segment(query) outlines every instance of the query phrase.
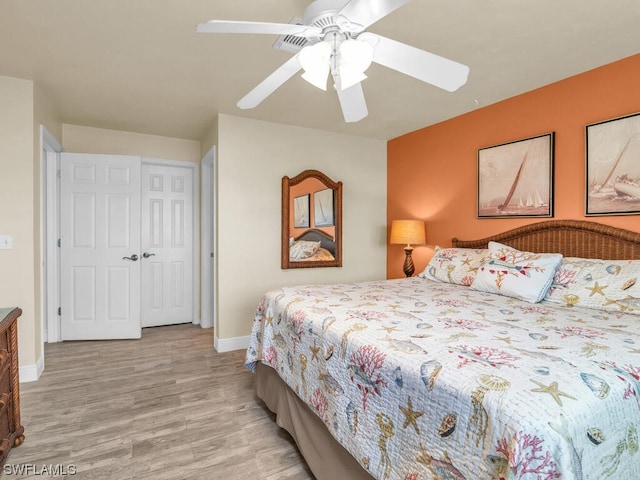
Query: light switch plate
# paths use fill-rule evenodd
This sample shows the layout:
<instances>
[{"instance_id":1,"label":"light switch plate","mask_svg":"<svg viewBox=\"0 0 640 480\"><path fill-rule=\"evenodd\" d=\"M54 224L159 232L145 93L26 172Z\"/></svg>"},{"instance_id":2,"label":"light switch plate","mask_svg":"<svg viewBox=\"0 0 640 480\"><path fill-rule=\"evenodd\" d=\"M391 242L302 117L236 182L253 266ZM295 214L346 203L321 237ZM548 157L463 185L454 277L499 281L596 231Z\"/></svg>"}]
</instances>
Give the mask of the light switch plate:
<instances>
[{"instance_id":1,"label":"light switch plate","mask_svg":"<svg viewBox=\"0 0 640 480\"><path fill-rule=\"evenodd\" d=\"M3 234L5 235L0 235L0 249L12 249L13 247L13 240L11 235L9 235Z\"/></svg>"}]
</instances>

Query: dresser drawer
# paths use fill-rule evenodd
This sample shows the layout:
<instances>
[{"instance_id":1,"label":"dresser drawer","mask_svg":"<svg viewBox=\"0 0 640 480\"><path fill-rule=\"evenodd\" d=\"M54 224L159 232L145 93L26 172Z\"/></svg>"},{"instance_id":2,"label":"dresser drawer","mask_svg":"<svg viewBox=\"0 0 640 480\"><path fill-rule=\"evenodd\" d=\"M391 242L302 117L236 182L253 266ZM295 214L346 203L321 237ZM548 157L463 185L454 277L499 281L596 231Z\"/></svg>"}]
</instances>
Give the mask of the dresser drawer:
<instances>
[{"instance_id":1,"label":"dresser drawer","mask_svg":"<svg viewBox=\"0 0 640 480\"><path fill-rule=\"evenodd\" d=\"M8 365L0 369L0 393L5 394L3 393L10 394L12 389L11 374L9 366Z\"/></svg>"},{"instance_id":2,"label":"dresser drawer","mask_svg":"<svg viewBox=\"0 0 640 480\"><path fill-rule=\"evenodd\" d=\"M12 432L10 419L11 407L11 399L9 395L5 393L0 394L0 439L8 438Z\"/></svg>"},{"instance_id":3,"label":"dresser drawer","mask_svg":"<svg viewBox=\"0 0 640 480\"><path fill-rule=\"evenodd\" d=\"M5 349L0 347L0 372L4 372L5 368L8 368L10 365L10 356L9 351Z\"/></svg>"}]
</instances>

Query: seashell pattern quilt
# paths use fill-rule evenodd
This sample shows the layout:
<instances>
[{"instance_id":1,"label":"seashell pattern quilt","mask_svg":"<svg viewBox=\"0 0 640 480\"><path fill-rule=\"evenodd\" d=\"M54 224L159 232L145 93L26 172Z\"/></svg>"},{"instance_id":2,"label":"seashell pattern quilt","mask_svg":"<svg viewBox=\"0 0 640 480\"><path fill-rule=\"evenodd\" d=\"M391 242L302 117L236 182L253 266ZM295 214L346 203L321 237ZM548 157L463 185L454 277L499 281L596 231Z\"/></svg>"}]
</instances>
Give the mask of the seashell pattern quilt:
<instances>
[{"instance_id":1,"label":"seashell pattern quilt","mask_svg":"<svg viewBox=\"0 0 640 480\"><path fill-rule=\"evenodd\" d=\"M287 287L267 293L258 304L245 365L253 371L257 361L271 366L310 408L320 417L330 432L374 478L381 480L466 479L640 479L640 317L622 311L598 310L544 301L535 305L513 298L471 290L466 286L415 278L346 284Z\"/></svg>"}]
</instances>

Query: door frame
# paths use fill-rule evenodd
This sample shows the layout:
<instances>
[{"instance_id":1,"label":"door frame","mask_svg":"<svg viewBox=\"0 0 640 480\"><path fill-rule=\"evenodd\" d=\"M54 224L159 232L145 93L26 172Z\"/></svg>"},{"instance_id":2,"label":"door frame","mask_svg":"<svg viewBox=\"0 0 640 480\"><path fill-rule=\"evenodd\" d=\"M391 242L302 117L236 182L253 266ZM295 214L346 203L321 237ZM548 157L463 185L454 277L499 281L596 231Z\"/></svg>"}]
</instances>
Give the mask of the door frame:
<instances>
[{"instance_id":1,"label":"door frame","mask_svg":"<svg viewBox=\"0 0 640 480\"><path fill-rule=\"evenodd\" d=\"M60 287L59 250L58 246L60 209L59 200L59 158L63 148L49 132L41 124L41 177L40 188L41 210L41 254L43 260L40 271L42 331L41 337L43 356L42 365L44 369L44 343L61 342L61 319L57 312L60 302ZM192 324L200 323L199 313L200 301L200 240L199 229L200 217L199 198L200 186L199 163L187 161L158 159L150 157L141 157L142 164L173 166L192 169L193 212L193 296L192 300L193 310ZM43 155L45 151L55 152L55 162L52 161L52 157Z\"/></svg>"},{"instance_id":2,"label":"door frame","mask_svg":"<svg viewBox=\"0 0 640 480\"><path fill-rule=\"evenodd\" d=\"M200 306L202 328L215 328L217 317L217 282L216 227L217 227L214 189L216 182L216 149L213 145L201 161L202 180L201 199L201 285Z\"/></svg>"},{"instance_id":3,"label":"door frame","mask_svg":"<svg viewBox=\"0 0 640 480\"><path fill-rule=\"evenodd\" d=\"M40 253L41 257L40 272L41 314L41 330L42 354L44 362L44 343L60 342L60 318L57 313L60 305L60 281L58 240L59 236L59 159L63 148L57 140L44 126L40 124L40 142L41 146L40 171Z\"/></svg>"},{"instance_id":4,"label":"door frame","mask_svg":"<svg viewBox=\"0 0 640 480\"><path fill-rule=\"evenodd\" d=\"M183 168L188 168L192 170L192 240L192 283L193 287L192 298L192 323L196 325L200 323L200 252L200 224L201 220L200 211L200 164L197 162L174 160L168 160L142 156L142 165L150 165L167 166Z\"/></svg>"}]
</instances>

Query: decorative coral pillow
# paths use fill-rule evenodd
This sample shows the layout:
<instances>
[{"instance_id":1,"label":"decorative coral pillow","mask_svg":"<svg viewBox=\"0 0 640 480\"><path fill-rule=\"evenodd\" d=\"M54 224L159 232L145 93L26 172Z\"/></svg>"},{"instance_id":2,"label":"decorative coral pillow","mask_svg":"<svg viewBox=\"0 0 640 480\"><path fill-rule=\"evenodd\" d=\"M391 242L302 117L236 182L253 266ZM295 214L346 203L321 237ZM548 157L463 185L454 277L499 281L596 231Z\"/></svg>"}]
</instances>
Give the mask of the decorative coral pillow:
<instances>
[{"instance_id":1,"label":"decorative coral pillow","mask_svg":"<svg viewBox=\"0 0 640 480\"><path fill-rule=\"evenodd\" d=\"M562 254L537 254L529 252L523 252L508 246L495 242L490 241L488 255L479 268L475 279L469 288L476 290L518 298L531 303L537 303L543 299L553 280L556 270L562 259Z\"/></svg>"},{"instance_id":2,"label":"decorative coral pillow","mask_svg":"<svg viewBox=\"0 0 640 480\"><path fill-rule=\"evenodd\" d=\"M458 284L469 286L475 278L477 270L488 252L488 249L445 248L436 246L433 256L424 271L417 276L442 282Z\"/></svg>"},{"instance_id":3,"label":"decorative coral pillow","mask_svg":"<svg viewBox=\"0 0 640 480\"><path fill-rule=\"evenodd\" d=\"M308 241L300 240L294 242L290 247L289 253L290 259L299 260L308 258L315 254L322 242L318 241Z\"/></svg>"},{"instance_id":4,"label":"decorative coral pillow","mask_svg":"<svg viewBox=\"0 0 640 480\"><path fill-rule=\"evenodd\" d=\"M605 310L621 311L640 315L640 269L640 260L623 260L619 261L566 257L562 261L555 275L545 299L551 302Z\"/></svg>"}]
</instances>

